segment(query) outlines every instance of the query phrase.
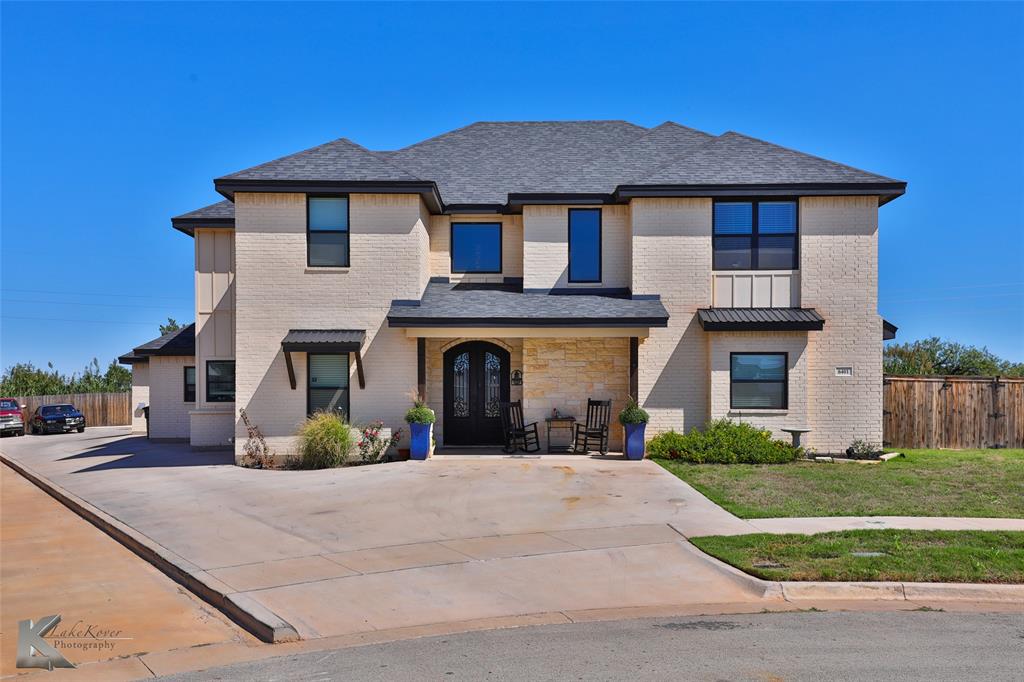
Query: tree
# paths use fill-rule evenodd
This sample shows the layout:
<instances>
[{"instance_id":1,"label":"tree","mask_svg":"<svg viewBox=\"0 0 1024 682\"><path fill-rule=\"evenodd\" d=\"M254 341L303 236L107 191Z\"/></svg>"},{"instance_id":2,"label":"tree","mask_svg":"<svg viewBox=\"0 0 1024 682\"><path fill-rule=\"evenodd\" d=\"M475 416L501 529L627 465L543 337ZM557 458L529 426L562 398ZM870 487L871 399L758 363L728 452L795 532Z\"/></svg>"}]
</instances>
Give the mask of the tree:
<instances>
[{"instance_id":1,"label":"tree","mask_svg":"<svg viewBox=\"0 0 1024 682\"><path fill-rule=\"evenodd\" d=\"M167 319L167 323L159 325L159 330L161 336L174 331L179 331L182 327L174 318L168 317Z\"/></svg>"},{"instance_id":2,"label":"tree","mask_svg":"<svg viewBox=\"0 0 1024 682\"><path fill-rule=\"evenodd\" d=\"M995 376L1024 377L1024 363L1014 363L1000 358L984 347L980 348L942 340L936 337L901 344L894 344L886 347L883 356L884 373L897 376L932 375L977 376Z\"/></svg>"},{"instance_id":3,"label":"tree","mask_svg":"<svg viewBox=\"0 0 1024 682\"><path fill-rule=\"evenodd\" d=\"M52 363L48 363L46 370L36 367L31 363L18 363L8 368L0 378L0 396L16 396L56 395L74 393L117 392L128 392L131 387L131 372L114 361L109 364L105 372L101 371L98 360L94 358L83 370L81 374L63 375L53 369Z\"/></svg>"}]
</instances>

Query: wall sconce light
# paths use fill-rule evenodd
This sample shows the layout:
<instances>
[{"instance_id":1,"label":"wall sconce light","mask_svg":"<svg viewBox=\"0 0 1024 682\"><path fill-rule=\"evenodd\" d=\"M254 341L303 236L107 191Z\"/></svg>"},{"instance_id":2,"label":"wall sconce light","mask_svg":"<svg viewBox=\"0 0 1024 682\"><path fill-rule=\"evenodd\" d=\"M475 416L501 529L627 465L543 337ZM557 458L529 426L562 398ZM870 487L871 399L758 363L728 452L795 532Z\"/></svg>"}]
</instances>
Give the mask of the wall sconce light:
<instances>
[{"instance_id":1,"label":"wall sconce light","mask_svg":"<svg viewBox=\"0 0 1024 682\"><path fill-rule=\"evenodd\" d=\"M518 386L522 385L522 371L518 369L511 371L511 384Z\"/></svg>"}]
</instances>

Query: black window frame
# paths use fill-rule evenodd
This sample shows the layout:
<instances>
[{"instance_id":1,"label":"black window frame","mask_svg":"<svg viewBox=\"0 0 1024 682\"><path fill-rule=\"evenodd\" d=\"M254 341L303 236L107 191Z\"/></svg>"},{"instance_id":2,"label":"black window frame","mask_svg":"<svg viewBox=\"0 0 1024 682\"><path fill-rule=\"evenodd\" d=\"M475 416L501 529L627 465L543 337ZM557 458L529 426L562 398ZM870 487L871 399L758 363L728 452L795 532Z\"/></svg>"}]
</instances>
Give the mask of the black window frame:
<instances>
[{"instance_id":1,"label":"black window frame","mask_svg":"<svg viewBox=\"0 0 1024 682\"><path fill-rule=\"evenodd\" d=\"M234 366L236 360L207 360L205 370L205 394L207 403L224 403L235 402L236 396L236 388L237 378L232 387L232 395L230 400L226 400L221 398L212 398L210 392L211 381L210 380L210 366L215 363L229 363Z\"/></svg>"},{"instance_id":2,"label":"black window frame","mask_svg":"<svg viewBox=\"0 0 1024 682\"><path fill-rule=\"evenodd\" d=\"M314 268L346 268L351 267L351 202L349 194L336 194L306 193L306 219L307 267ZM331 265L315 264L310 263L310 236L312 231L310 227L310 199L322 199L346 199L346 230L315 230L319 234L344 234L346 245L346 260L344 264Z\"/></svg>"},{"instance_id":3,"label":"black window frame","mask_svg":"<svg viewBox=\"0 0 1024 682\"><path fill-rule=\"evenodd\" d=\"M194 366L183 366L183 402L188 403L196 403L197 378L196 367ZM188 371L190 368L193 372L193 380L191 386L191 400L190 397L190 385L188 379Z\"/></svg>"},{"instance_id":4,"label":"black window frame","mask_svg":"<svg viewBox=\"0 0 1024 682\"><path fill-rule=\"evenodd\" d=\"M770 351L745 351L741 352L731 352L729 356L729 370L730 410L735 411L768 410L788 410L789 386L789 371L788 352ZM784 377L781 381L777 380L749 379L733 379L733 356L761 356L765 355L779 355L783 356ZM734 403L734 387L736 383L783 383L782 406L761 407L737 406Z\"/></svg>"},{"instance_id":5,"label":"black window frame","mask_svg":"<svg viewBox=\"0 0 1024 682\"><path fill-rule=\"evenodd\" d=\"M504 226L502 221L452 221L449 227L449 242L450 272L453 274L501 274L503 271L503 248ZM454 235L456 226L493 226L498 225L498 270L455 270L455 242Z\"/></svg>"},{"instance_id":6,"label":"black window frame","mask_svg":"<svg viewBox=\"0 0 1024 682\"><path fill-rule=\"evenodd\" d=\"M800 254L800 203L797 197L781 196L777 197L733 197L714 199L712 209L712 270L716 272L730 272L764 270L770 271L777 270L799 270ZM793 260L792 268L761 268L758 263L759 249L759 203L781 203L783 202L793 203L795 207L795 222ZM715 268L715 256L717 244L720 238L736 237L745 235L718 235L716 231L715 218L716 214L715 206L721 204L752 203L751 260L750 268ZM776 233L767 236L782 236Z\"/></svg>"},{"instance_id":7,"label":"black window frame","mask_svg":"<svg viewBox=\"0 0 1024 682\"><path fill-rule=\"evenodd\" d=\"M568 258L567 281L572 284L600 284L603 280L603 211L599 208L568 208L567 225L567 248ZM598 260L597 279L574 279L572 273L572 215L577 212L594 212L596 211L598 215L598 243L597 248Z\"/></svg>"},{"instance_id":8,"label":"black window frame","mask_svg":"<svg viewBox=\"0 0 1024 682\"><path fill-rule=\"evenodd\" d=\"M311 405L311 360L313 356L333 356L342 355L349 356L346 361L347 365L346 370L350 372L351 368L351 353L327 352L306 352L306 394L307 408L306 412L307 416L312 416ZM351 422L351 382L350 380L345 393L346 401L344 415L346 421ZM338 387L326 387L329 388L340 388Z\"/></svg>"}]
</instances>

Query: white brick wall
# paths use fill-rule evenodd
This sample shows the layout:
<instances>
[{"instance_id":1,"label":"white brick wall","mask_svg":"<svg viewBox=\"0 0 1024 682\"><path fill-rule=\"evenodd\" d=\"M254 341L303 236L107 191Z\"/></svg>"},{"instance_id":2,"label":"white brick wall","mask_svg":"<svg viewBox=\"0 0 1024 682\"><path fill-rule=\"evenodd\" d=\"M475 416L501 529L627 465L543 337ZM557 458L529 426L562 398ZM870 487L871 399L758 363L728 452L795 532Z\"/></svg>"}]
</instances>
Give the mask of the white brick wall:
<instances>
[{"instance_id":1,"label":"white brick wall","mask_svg":"<svg viewBox=\"0 0 1024 682\"><path fill-rule=\"evenodd\" d=\"M461 214L454 216L429 216L429 242L430 257L429 262L430 275L448 277L455 281L501 283L505 277L523 277L523 229L522 216L518 215ZM480 222L485 223L501 222L502 226L502 272L497 274L451 273L451 222L466 223Z\"/></svg>"},{"instance_id":2,"label":"white brick wall","mask_svg":"<svg viewBox=\"0 0 1024 682\"><path fill-rule=\"evenodd\" d=\"M630 286L631 273L629 216L631 211L627 205L602 206L602 282L595 284L570 284L568 280L568 212L570 208L595 208L586 206L523 206L523 247L524 289L544 289L574 287L626 288Z\"/></svg>"},{"instance_id":3,"label":"white brick wall","mask_svg":"<svg viewBox=\"0 0 1024 682\"><path fill-rule=\"evenodd\" d=\"M140 404L149 405L150 401L149 374L149 366L148 362L134 362L131 367L132 375L131 402L132 420L132 433L146 434L146 421L143 410L139 408Z\"/></svg>"},{"instance_id":4,"label":"white brick wall","mask_svg":"<svg viewBox=\"0 0 1024 682\"><path fill-rule=\"evenodd\" d=\"M194 366L196 358L189 356L152 356L149 360L150 400L150 439L188 439L190 432L189 411L194 408L194 403L184 403L184 366Z\"/></svg>"},{"instance_id":5,"label":"white brick wall","mask_svg":"<svg viewBox=\"0 0 1024 682\"><path fill-rule=\"evenodd\" d=\"M638 382L640 404L651 414L650 435L672 428L679 430L703 425L708 415L708 354L707 339L696 318L696 309L708 306L711 299L711 199L681 198L677 199L635 199L632 203L632 287L634 294L659 294L670 316L668 328L652 328L649 337L640 344Z\"/></svg>"},{"instance_id":6,"label":"white brick wall","mask_svg":"<svg viewBox=\"0 0 1024 682\"><path fill-rule=\"evenodd\" d=\"M426 227L418 195L351 194L350 199L350 234L351 268L306 268L305 195L241 193L236 194L237 327L236 332L236 407L243 407L279 454L290 449L292 433L306 415L306 356L295 353L296 390L290 388L280 342L289 329L365 329L368 337L363 346L366 389L358 389L354 360L351 364L351 417L357 423L382 418L389 427L404 427L403 417L416 386L416 342L398 329L388 328L385 317L392 299L418 299L422 294L428 260ZM245 438L244 427L238 419L235 426L237 458Z\"/></svg>"},{"instance_id":7,"label":"white brick wall","mask_svg":"<svg viewBox=\"0 0 1024 682\"><path fill-rule=\"evenodd\" d=\"M876 197L811 197L800 200L801 305L815 308L826 320L824 331L809 334L809 422L814 430L807 439L810 446L821 452L842 452L856 437L880 445L882 438L882 323L877 311L878 263ZM835 367L853 366L854 377L835 377Z\"/></svg>"},{"instance_id":8,"label":"white brick wall","mask_svg":"<svg viewBox=\"0 0 1024 682\"><path fill-rule=\"evenodd\" d=\"M855 438L881 442L881 320L877 313L877 197L825 197L800 199L800 305L815 308L827 320L823 331L803 335L704 333L695 317L696 309L711 305L711 199L639 199L632 201L633 289L635 294L659 293L671 317L668 329L654 329L640 347L639 387L641 402L652 415L652 432L700 426L708 416L729 416L728 405L728 353L732 351L790 351L791 355L790 410L780 413L743 417L777 431L783 426L806 426L813 429L804 442L820 452L840 452ZM853 378L835 377L835 367L854 366Z\"/></svg>"},{"instance_id":9,"label":"white brick wall","mask_svg":"<svg viewBox=\"0 0 1024 682\"><path fill-rule=\"evenodd\" d=\"M815 332L776 332L762 333L740 332L715 332L707 335L709 340L711 372L711 400L710 419L726 418L742 421L772 430L774 436L788 442L791 436L780 430L785 427L803 427L807 425L808 361L808 335ZM731 410L730 405L730 355L734 352L788 352L788 408L784 410Z\"/></svg>"}]
</instances>

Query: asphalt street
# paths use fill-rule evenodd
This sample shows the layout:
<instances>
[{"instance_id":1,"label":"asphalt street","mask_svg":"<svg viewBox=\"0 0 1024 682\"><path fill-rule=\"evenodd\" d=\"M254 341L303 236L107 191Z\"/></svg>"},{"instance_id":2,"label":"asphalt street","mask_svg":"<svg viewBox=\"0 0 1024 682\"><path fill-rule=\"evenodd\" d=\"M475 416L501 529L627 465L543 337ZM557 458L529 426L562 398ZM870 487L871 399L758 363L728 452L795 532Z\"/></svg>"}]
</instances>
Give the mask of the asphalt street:
<instances>
[{"instance_id":1,"label":"asphalt street","mask_svg":"<svg viewBox=\"0 0 1024 682\"><path fill-rule=\"evenodd\" d=\"M907 611L903 612L799 612L734 616L712 616L583 623L485 631L304 654L228 666L163 679L181 680L359 680L363 682L390 680L795 680L1024 680L1024 613L979 614L938 611Z\"/></svg>"}]
</instances>

